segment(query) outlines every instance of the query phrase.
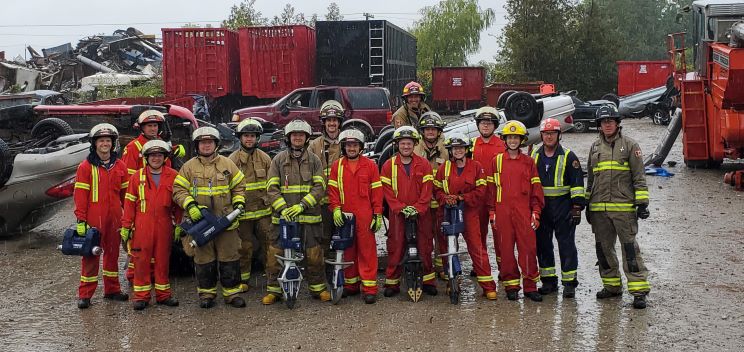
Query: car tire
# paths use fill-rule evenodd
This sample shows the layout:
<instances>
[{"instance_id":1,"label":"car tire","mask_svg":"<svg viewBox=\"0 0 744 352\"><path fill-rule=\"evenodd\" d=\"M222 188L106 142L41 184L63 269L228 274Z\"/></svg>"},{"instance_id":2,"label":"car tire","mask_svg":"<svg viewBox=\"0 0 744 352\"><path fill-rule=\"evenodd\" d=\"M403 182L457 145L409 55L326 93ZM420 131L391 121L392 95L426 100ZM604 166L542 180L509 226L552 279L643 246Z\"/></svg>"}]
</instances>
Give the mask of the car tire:
<instances>
[{"instance_id":1,"label":"car tire","mask_svg":"<svg viewBox=\"0 0 744 352\"><path fill-rule=\"evenodd\" d=\"M507 120L515 120L523 123L527 128L531 128L540 125L540 116L536 99L531 94L524 92L516 92L508 97L506 103L504 110L507 118Z\"/></svg>"},{"instance_id":2,"label":"car tire","mask_svg":"<svg viewBox=\"0 0 744 352\"><path fill-rule=\"evenodd\" d=\"M504 109L506 105L507 99L513 94L517 92L513 90L507 90L499 95L496 106L499 109Z\"/></svg>"},{"instance_id":3,"label":"car tire","mask_svg":"<svg viewBox=\"0 0 744 352\"><path fill-rule=\"evenodd\" d=\"M389 143L383 150L380 154L380 155L377 162L378 162L378 169L381 170L386 161L392 157L394 153L394 148L393 143Z\"/></svg>"},{"instance_id":4,"label":"car tire","mask_svg":"<svg viewBox=\"0 0 744 352\"><path fill-rule=\"evenodd\" d=\"M380 133L378 137L375 142L374 149L374 153L381 153L389 143L392 139L394 133L394 129L391 128Z\"/></svg>"},{"instance_id":5,"label":"car tire","mask_svg":"<svg viewBox=\"0 0 744 352\"><path fill-rule=\"evenodd\" d=\"M617 106L615 107L619 108L619 98L616 94L612 93L607 93L600 98L603 100L607 100L612 102Z\"/></svg>"},{"instance_id":6,"label":"car tire","mask_svg":"<svg viewBox=\"0 0 744 352\"><path fill-rule=\"evenodd\" d=\"M0 187L4 186L4 185L9 179L12 168L12 157L11 152L7 144L0 138Z\"/></svg>"},{"instance_id":7,"label":"car tire","mask_svg":"<svg viewBox=\"0 0 744 352\"><path fill-rule=\"evenodd\" d=\"M573 130L578 133L584 133L588 130L588 126L587 122L581 121L574 121L573 124L574 128Z\"/></svg>"},{"instance_id":8,"label":"car tire","mask_svg":"<svg viewBox=\"0 0 744 352\"><path fill-rule=\"evenodd\" d=\"M69 125L68 123L58 118L47 118L40 121L33 126L31 133L31 137L35 139L40 139L46 137L51 137L51 141L65 135L70 135L74 133L73 129Z\"/></svg>"}]
</instances>

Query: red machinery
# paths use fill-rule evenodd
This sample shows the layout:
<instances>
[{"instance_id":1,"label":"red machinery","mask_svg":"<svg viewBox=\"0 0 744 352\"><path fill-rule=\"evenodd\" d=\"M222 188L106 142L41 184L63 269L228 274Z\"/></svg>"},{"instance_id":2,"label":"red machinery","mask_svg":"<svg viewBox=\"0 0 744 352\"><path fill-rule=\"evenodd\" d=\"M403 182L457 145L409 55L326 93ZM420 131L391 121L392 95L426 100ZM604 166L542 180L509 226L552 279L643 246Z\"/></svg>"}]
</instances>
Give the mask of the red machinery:
<instances>
[{"instance_id":1,"label":"red machinery","mask_svg":"<svg viewBox=\"0 0 744 352\"><path fill-rule=\"evenodd\" d=\"M700 0L693 3L694 72L687 72L685 65L684 33L670 34L668 40L669 52L676 85L680 92L682 115L683 145L684 161L688 167L715 168L719 167L725 158L734 160L744 158L744 1ZM744 171L737 171L726 175L725 180L740 190L744 189Z\"/></svg>"}]
</instances>

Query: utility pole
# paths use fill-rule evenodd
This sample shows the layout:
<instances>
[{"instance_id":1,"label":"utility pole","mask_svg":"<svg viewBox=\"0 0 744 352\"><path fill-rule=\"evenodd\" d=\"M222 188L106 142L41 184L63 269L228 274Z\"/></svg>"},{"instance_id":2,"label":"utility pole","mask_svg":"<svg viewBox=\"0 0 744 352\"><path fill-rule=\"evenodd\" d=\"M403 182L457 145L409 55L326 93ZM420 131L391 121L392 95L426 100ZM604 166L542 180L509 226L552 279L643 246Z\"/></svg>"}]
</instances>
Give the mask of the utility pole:
<instances>
[{"instance_id":1,"label":"utility pole","mask_svg":"<svg viewBox=\"0 0 744 352\"><path fill-rule=\"evenodd\" d=\"M365 12L364 14L363 12L363 16L364 16L366 21L367 21L371 18L374 18L374 15Z\"/></svg>"}]
</instances>

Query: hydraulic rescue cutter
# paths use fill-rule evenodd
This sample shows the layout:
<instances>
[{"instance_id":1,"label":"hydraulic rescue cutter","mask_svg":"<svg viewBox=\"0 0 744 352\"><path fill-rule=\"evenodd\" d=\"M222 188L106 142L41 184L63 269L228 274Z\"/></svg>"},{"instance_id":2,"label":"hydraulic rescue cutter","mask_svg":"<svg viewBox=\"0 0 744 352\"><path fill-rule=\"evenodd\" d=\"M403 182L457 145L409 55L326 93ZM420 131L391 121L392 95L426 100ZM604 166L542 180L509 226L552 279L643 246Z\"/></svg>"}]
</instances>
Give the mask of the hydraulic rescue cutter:
<instances>
[{"instance_id":1,"label":"hydraulic rescue cutter","mask_svg":"<svg viewBox=\"0 0 744 352\"><path fill-rule=\"evenodd\" d=\"M302 281L302 274L298 263L304 259L302 252L303 248L303 243L301 235L301 226L299 222L293 221L289 221L280 217L279 224L280 232L279 243L284 252L283 256L275 255L282 266L282 270L277 280L281 285L283 293L283 297L288 308L290 309L294 308Z\"/></svg>"},{"instance_id":2,"label":"hydraulic rescue cutter","mask_svg":"<svg viewBox=\"0 0 744 352\"><path fill-rule=\"evenodd\" d=\"M418 302L422 296L423 284L423 269L417 246L417 216L412 216L405 219L405 229L406 251L401 263L403 265L405 280L407 288L407 293L413 302Z\"/></svg>"},{"instance_id":3,"label":"hydraulic rescue cutter","mask_svg":"<svg viewBox=\"0 0 744 352\"><path fill-rule=\"evenodd\" d=\"M354 263L343 261L343 254L345 250L353 245L355 229L355 218L352 213L343 213L345 219L344 223L341 227L336 227L332 235L330 245L330 249L335 251L335 258L325 260L326 263L333 266L333 270L330 278L331 294L333 304L337 304L341 299L345 282L344 269Z\"/></svg>"},{"instance_id":4,"label":"hydraulic rescue cutter","mask_svg":"<svg viewBox=\"0 0 744 352\"><path fill-rule=\"evenodd\" d=\"M451 304L458 304L460 299L460 285L462 278L461 264L458 255L467 252L459 250L459 237L463 234L465 226L464 221L464 216L463 203L461 200L458 204L453 206L447 205L444 210L444 219L441 225L442 234L447 238L447 253L438 255L446 259L447 265L446 273L448 279L447 290Z\"/></svg>"},{"instance_id":5,"label":"hydraulic rescue cutter","mask_svg":"<svg viewBox=\"0 0 744 352\"><path fill-rule=\"evenodd\" d=\"M242 208L235 209L227 215L222 217L217 217L205 208L201 208L202 219L201 219L195 223L186 217L186 220L181 224L182 230L192 237L191 247L202 247L211 241L227 229L236 218L243 212Z\"/></svg>"},{"instance_id":6,"label":"hydraulic rescue cutter","mask_svg":"<svg viewBox=\"0 0 744 352\"><path fill-rule=\"evenodd\" d=\"M84 236L78 236L75 228L67 228L64 233L62 244L57 247L64 255L85 256L87 257L100 255L104 252L100 244L100 232L95 228L89 228Z\"/></svg>"}]
</instances>

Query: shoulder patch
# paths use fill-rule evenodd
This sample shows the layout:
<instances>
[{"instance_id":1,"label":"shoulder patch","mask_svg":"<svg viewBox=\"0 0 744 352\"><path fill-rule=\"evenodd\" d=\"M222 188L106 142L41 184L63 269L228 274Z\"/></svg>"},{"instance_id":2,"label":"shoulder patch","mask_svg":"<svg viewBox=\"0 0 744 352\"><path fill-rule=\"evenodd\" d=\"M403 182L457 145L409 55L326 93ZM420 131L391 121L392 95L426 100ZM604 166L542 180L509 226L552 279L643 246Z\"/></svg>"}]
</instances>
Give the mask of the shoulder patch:
<instances>
[{"instance_id":1,"label":"shoulder patch","mask_svg":"<svg viewBox=\"0 0 744 352\"><path fill-rule=\"evenodd\" d=\"M579 160L575 160L572 162L572 166L576 169L580 169L581 167Z\"/></svg>"},{"instance_id":2,"label":"shoulder patch","mask_svg":"<svg viewBox=\"0 0 744 352\"><path fill-rule=\"evenodd\" d=\"M640 149L636 149L635 152L635 156L639 158L641 158L642 154L642 151Z\"/></svg>"}]
</instances>

